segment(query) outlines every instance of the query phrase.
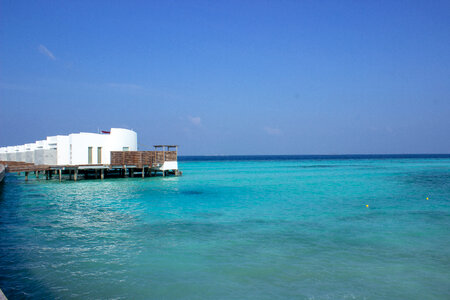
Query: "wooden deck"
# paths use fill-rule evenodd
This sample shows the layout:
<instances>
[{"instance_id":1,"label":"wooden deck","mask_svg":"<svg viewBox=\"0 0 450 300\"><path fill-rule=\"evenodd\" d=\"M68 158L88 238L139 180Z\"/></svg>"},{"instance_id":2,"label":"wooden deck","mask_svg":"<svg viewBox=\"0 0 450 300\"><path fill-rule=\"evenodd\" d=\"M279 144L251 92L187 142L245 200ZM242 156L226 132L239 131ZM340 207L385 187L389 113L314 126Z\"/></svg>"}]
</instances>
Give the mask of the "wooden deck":
<instances>
[{"instance_id":1,"label":"wooden deck","mask_svg":"<svg viewBox=\"0 0 450 300\"><path fill-rule=\"evenodd\" d=\"M103 179L106 177L133 177L137 174L143 177L155 176L160 175L164 176L172 174L178 176L182 174L179 170L160 170L160 168L166 161L177 161L177 151L111 151L111 164L66 165L36 165L31 163L12 161L0 161L0 165L4 165L8 173L25 173L25 180L28 180L29 173L33 172L38 179L41 173L48 179L57 174L61 182L63 175L68 175L69 179L77 180L80 174L87 178L99 178Z\"/></svg>"},{"instance_id":2,"label":"wooden deck","mask_svg":"<svg viewBox=\"0 0 450 300\"><path fill-rule=\"evenodd\" d=\"M111 151L111 160L110 164L114 166L125 165L133 165L138 167L147 166L155 166L163 163L166 161L177 161L177 151Z\"/></svg>"}]
</instances>

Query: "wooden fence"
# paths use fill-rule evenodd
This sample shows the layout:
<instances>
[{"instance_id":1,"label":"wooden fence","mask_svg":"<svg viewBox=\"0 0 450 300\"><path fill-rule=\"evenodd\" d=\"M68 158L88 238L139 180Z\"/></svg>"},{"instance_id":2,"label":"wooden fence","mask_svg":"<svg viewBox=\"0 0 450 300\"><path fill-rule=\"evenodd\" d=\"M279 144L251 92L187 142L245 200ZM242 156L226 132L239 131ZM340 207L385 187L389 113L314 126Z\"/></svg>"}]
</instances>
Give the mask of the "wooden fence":
<instances>
[{"instance_id":1,"label":"wooden fence","mask_svg":"<svg viewBox=\"0 0 450 300\"><path fill-rule=\"evenodd\" d=\"M133 165L138 167L147 166L153 166L153 164L161 164L167 161L177 161L177 151L111 151L111 160L110 164L115 166L120 165Z\"/></svg>"}]
</instances>

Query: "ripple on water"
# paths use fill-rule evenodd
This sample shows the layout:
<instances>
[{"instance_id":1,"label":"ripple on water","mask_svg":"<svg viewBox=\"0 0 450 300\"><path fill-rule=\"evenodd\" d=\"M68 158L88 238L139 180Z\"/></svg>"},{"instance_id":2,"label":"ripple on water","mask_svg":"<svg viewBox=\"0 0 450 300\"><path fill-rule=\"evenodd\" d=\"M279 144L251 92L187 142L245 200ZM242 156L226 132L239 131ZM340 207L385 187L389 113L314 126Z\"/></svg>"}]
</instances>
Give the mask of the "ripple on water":
<instances>
[{"instance_id":1,"label":"ripple on water","mask_svg":"<svg viewBox=\"0 0 450 300\"><path fill-rule=\"evenodd\" d=\"M241 299L280 298L343 299L348 298L403 299L446 298L449 291L449 241L448 229L450 225L448 170L436 168L437 163L378 160L345 161L345 166L333 161L323 160L324 164L300 161L286 172L273 173L297 162L203 162L183 163L184 176L174 179L162 178L67 182L30 182L26 184L12 177L0 192L0 285L9 298L63 299L67 298L170 299ZM450 162L440 161L441 166L448 168ZM423 195L431 194L428 202Z\"/></svg>"}]
</instances>

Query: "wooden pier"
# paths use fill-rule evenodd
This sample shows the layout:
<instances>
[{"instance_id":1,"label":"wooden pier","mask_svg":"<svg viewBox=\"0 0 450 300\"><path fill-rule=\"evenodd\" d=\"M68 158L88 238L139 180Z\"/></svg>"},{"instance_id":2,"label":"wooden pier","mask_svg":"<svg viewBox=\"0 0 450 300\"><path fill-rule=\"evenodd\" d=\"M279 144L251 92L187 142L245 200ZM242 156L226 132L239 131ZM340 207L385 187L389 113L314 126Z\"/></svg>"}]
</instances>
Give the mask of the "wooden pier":
<instances>
[{"instance_id":1,"label":"wooden pier","mask_svg":"<svg viewBox=\"0 0 450 300\"><path fill-rule=\"evenodd\" d=\"M177 151L111 151L111 157L110 164L66 165L36 165L31 163L12 161L0 161L0 165L6 166L6 172L13 173L24 173L26 181L32 172L38 179L41 175L46 179L51 179L54 175L62 182L63 176L72 180L77 181L81 175L85 178L103 179L107 177L132 177L139 176L143 178L155 176L165 176L172 175L179 176L183 174L177 169L173 170L164 169L165 162L177 162ZM165 146L169 150L174 146Z\"/></svg>"}]
</instances>

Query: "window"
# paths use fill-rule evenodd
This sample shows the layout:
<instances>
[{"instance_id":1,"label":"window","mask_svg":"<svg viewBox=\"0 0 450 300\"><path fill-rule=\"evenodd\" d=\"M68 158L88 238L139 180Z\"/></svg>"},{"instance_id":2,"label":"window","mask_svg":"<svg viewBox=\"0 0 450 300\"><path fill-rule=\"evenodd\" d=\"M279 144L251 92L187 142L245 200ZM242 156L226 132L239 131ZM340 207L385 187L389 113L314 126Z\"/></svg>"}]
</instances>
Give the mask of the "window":
<instances>
[{"instance_id":1,"label":"window","mask_svg":"<svg viewBox=\"0 0 450 300\"><path fill-rule=\"evenodd\" d=\"M92 164L92 163L93 147L88 147L88 164Z\"/></svg>"},{"instance_id":2,"label":"window","mask_svg":"<svg viewBox=\"0 0 450 300\"><path fill-rule=\"evenodd\" d=\"M101 164L102 160L102 147L97 147L97 163L100 164Z\"/></svg>"},{"instance_id":3,"label":"window","mask_svg":"<svg viewBox=\"0 0 450 300\"><path fill-rule=\"evenodd\" d=\"M123 151L129 151L129 147L123 147Z\"/></svg>"}]
</instances>

